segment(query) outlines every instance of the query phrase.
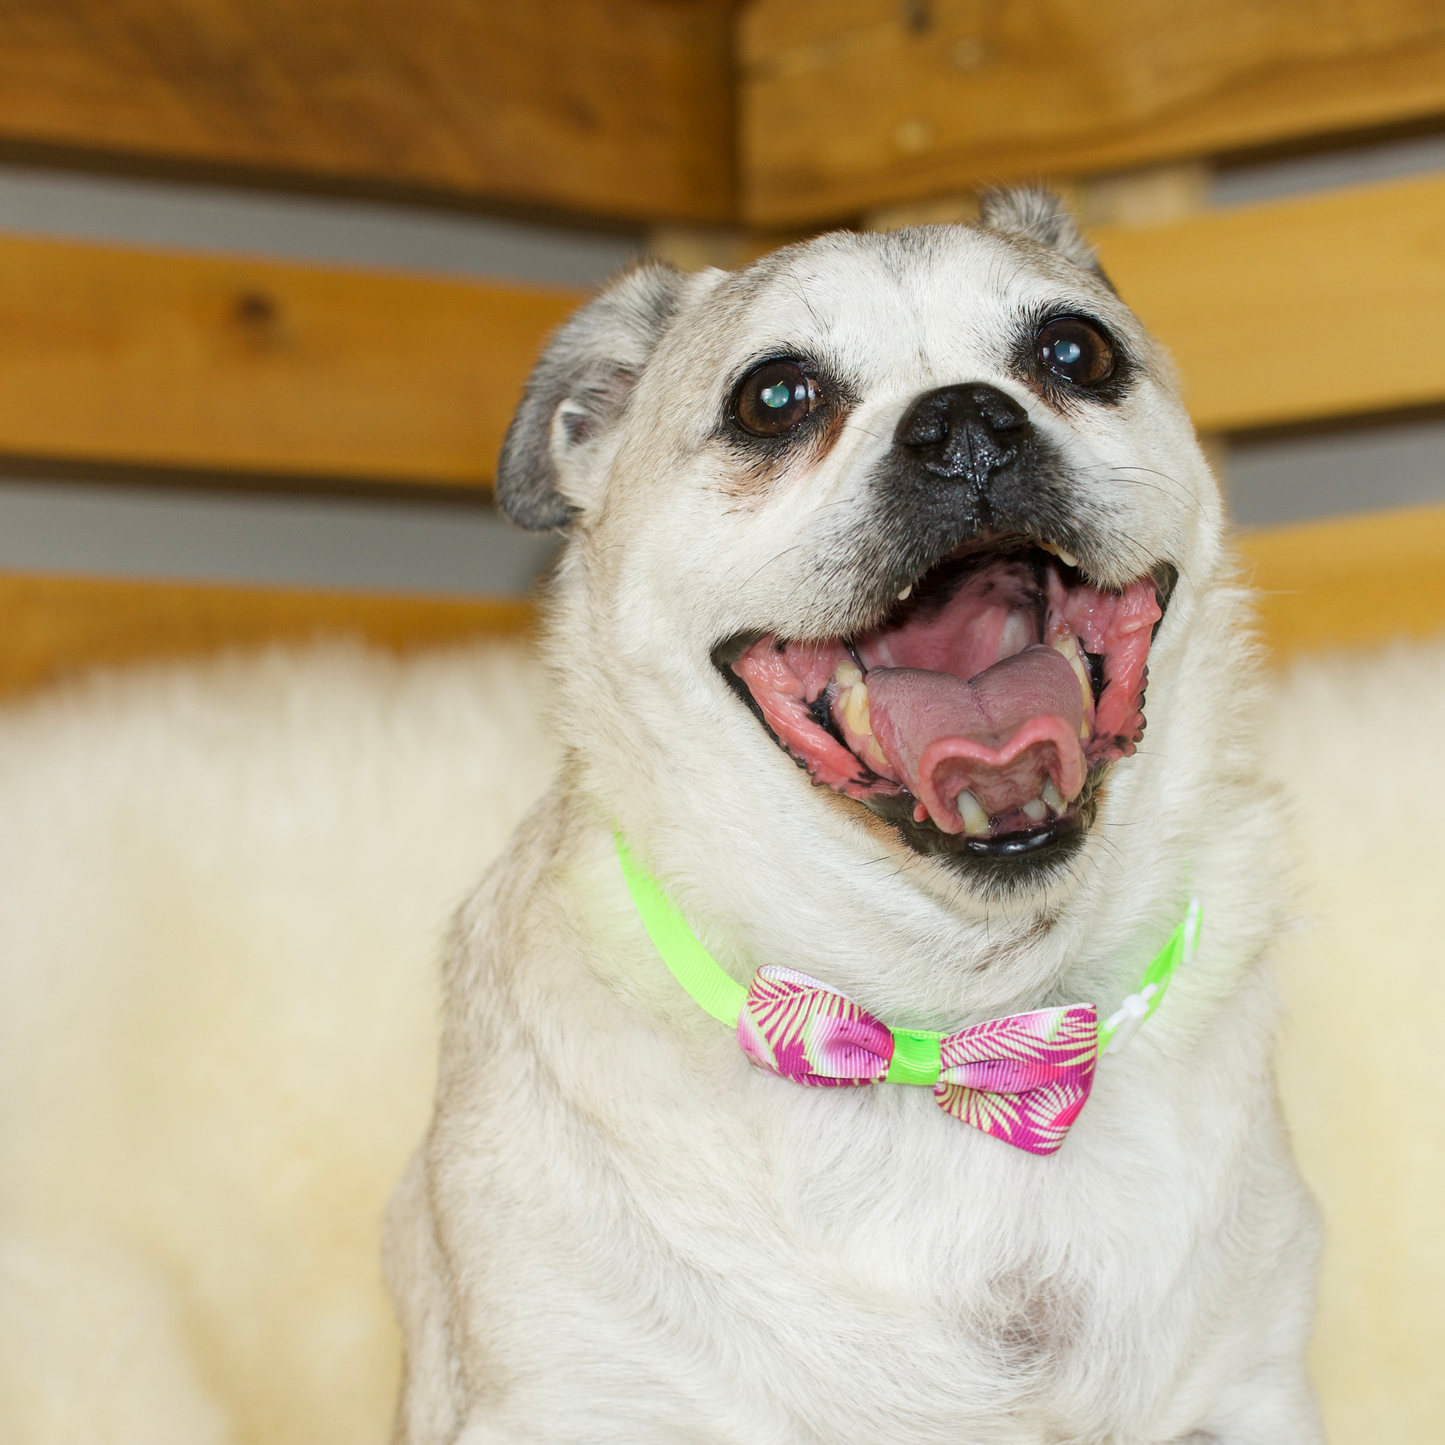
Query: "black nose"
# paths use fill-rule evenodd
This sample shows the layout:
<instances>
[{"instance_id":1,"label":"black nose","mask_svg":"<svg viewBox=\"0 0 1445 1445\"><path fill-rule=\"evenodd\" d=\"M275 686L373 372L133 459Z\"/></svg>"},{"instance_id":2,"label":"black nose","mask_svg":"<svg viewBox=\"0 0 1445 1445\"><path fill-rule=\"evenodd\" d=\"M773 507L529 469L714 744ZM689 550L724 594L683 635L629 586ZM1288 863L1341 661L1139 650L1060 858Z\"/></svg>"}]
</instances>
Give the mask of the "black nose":
<instances>
[{"instance_id":1,"label":"black nose","mask_svg":"<svg viewBox=\"0 0 1445 1445\"><path fill-rule=\"evenodd\" d=\"M943 387L920 395L901 420L895 432L895 443L931 473L943 478L956 478L981 489L995 473L1015 462L1032 429L1025 411L1018 403L997 388L980 382Z\"/></svg>"}]
</instances>

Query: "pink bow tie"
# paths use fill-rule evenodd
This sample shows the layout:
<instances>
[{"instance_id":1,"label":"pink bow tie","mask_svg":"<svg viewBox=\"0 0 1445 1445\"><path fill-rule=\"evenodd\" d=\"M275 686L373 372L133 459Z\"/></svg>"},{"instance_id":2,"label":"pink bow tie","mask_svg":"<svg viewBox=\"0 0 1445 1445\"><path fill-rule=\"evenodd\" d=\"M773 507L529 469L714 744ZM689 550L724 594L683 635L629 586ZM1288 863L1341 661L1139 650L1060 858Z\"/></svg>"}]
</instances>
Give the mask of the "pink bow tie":
<instances>
[{"instance_id":1,"label":"pink bow tie","mask_svg":"<svg viewBox=\"0 0 1445 1445\"><path fill-rule=\"evenodd\" d=\"M931 1085L936 1102L947 1114L1029 1153L1044 1155L1056 1151L1088 1098L1097 1056L1099 1023L1093 1005L1057 1007L995 1019L943 1035L900 1030L896 1034L852 1000L798 971L767 965L755 975L737 1023L738 1042L755 1064L796 1083L819 1086L862 1085L884 1080Z\"/></svg>"}]
</instances>

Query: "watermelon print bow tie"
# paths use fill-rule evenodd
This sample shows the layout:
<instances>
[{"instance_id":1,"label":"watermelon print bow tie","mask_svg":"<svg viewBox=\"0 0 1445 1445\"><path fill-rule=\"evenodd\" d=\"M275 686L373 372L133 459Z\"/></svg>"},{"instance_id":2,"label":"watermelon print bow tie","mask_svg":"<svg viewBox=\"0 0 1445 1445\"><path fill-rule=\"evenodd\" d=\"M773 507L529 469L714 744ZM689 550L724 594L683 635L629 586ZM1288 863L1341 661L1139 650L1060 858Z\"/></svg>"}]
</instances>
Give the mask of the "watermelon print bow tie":
<instances>
[{"instance_id":1,"label":"watermelon print bow tie","mask_svg":"<svg viewBox=\"0 0 1445 1445\"><path fill-rule=\"evenodd\" d=\"M1121 1048L1157 1007L1172 976L1197 947L1201 914L1199 900L1191 899L1186 915L1144 974L1140 987L1102 1024L1093 1004L1063 1006L1008 1016L945 1033L890 1029L851 999L803 973L779 966L763 966L746 990L711 958L653 877L635 862L619 832L615 837L619 862L640 918L668 969L698 1005L736 1032L743 1052L760 1068L801 1085L858 1086L882 1082L930 1086L938 1106L951 1117L1031 1154L1054 1154L1088 1099L1098 1056Z\"/></svg>"},{"instance_id":2,"label":"watermelon print bow tie","mask_svg":"<svg viewBox=\"0 0 1445 1445\"><path fill-rule=\"evenodd\" d=\"M942 1035L911 1031L894 1032L852 1000L800 972L767 965L758 971L741 1007L736 1031L743 1051L759 1066L801 1085L864 1085L881 1081L931 1085L936 1102L948 1115L1033 1154L1056 1152L1088 1098L1098 1053L1098 1019L1093 1005L1052 1008L1000 1018Z\"/></svg>"}]
</instances>

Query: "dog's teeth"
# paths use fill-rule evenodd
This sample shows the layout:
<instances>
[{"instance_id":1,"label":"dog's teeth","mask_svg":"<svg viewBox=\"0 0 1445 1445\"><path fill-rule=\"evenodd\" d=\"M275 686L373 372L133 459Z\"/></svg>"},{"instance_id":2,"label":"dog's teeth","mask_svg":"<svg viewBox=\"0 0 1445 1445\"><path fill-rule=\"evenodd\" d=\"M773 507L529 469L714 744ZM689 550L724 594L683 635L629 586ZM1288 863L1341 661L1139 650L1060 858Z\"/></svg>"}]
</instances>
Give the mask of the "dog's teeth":
<instances>
[{"instance_id":1,"label":"dog's teeth","mask_svg":"<svg viewBox=\"0 0 1445 1445\"><path fill-rule=\"evenodd\" d=\"M1060 548L1055 548L1056 554L1065 565L1074 568L1078 567L1078 558L1070 553Z\"/></svg>"},{"instance_id":2,"label":"dog's teeth","mask_svg":"<svg viewBox=\"0 0 1445 1445\"><path fill-rule=\"evenodd\" d=\"M912 583L902 589L897 595L897 600L902 601L907 600L911 594L912 590Z\"/></svg>"},{"instance_id":3,"label":"dog's teeth","mask_svg":"<svg viewBox=\"0 0 1445 1445\"><path fill-rule=\"evenodd\" d=\"M1023 805L1021 810L1030 821L1036 823L1042 822L1048 814L1048 809L1043 798L1036 798Z\"/></svg>"},{"instance_id":4,"label":"dog's teeth","mask_svg":"<svg viewBox=\"0 0 1445 1445\"><path fill-rule=\"evenodd\" d=\"M965 832L970 835L982 835L990 832L990 819L972 793L966 790L959 793L955 801L955 806L964 823Z\"/></svg>"},{"instance_id":5,"label":"dog's teeth","mask_svg":"<svg viewBox=\"0 0 1445 1445\"><path fill-rule=\"evenodd\" d=\"M1092 682L1089 670L1083 659L1082 649L1076 637L1070 634L1057 638L1053 646L1070 664L1080 685L1083 708L1083 715L1080 726L1080 737L1086 741L1092 736L1092 728L1090 718L1094 705Z\"/></svg>"},{"instance_id":6,"label":"dog's teeth","mask_svg":"<svg viewBox=\"0 0 1445 1445\"><path fill-rule=\"evenodd\" d=\"M1059 790L1051 778L1047 778L1044 784L1041 793L1042 802L1056 815L1061 815L1067 806Z\"/></svg>"},{"instance_id":7,"label":"dog's teeth","mask_svg":"<svg viewBox=\"0 0 1445 1445\"><path fill-rule=\"evenodd\" d=\"M846 724L854 734L872 736L867 687L859 680L853 684L842 697L842 710Z\"/></svg>"},{"instance_id":8,"label":"dog's teeth","mask_svg":"<svg viewBox=\"0 0 1445 1445\"><path fill-rule=\"evenodd\" d=\"M873 770L886 769L888 765L887 759L872 731L868 691L862 672L852 662L843 662L836 670L835 677L840 686L837 703L844 725L853 738L857 739L856 753Z\"/></svg>"}]
</instances>

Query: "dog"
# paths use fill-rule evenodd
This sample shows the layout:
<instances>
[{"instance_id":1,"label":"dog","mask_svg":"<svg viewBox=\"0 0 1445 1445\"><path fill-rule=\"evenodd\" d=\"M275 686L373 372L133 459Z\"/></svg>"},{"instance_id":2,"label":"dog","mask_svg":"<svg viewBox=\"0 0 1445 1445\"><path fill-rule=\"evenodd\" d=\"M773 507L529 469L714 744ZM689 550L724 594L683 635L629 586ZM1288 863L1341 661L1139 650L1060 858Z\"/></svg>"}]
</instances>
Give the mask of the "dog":
<instances>
[{"instance_id":1,"label":"dog","mask_svg":"<svg viewBox=\"0 0 1445 1445\"><path fill-rule=\"evenodd\" d=\"M1219 496L1163 355L1109 283L1064 209L1042 191L994 193L974 225L820 236L730 273L638 264L564 325L535 369L499 459L498 503L522 527L565 531L544 628L565 766L454 924L434 1118L388 1214L386 1268L407 1348L397 1442L737 1442L1083 1442L1283 1445L1323 1438L1305 1366L1320 1231L1274 1100L1269 953L1286 917L1279 802L1255 772L1249 598L1234 582ZM739 1020L711 1005L675 955L697 948Z\"/></svg>"}]
</instances>

